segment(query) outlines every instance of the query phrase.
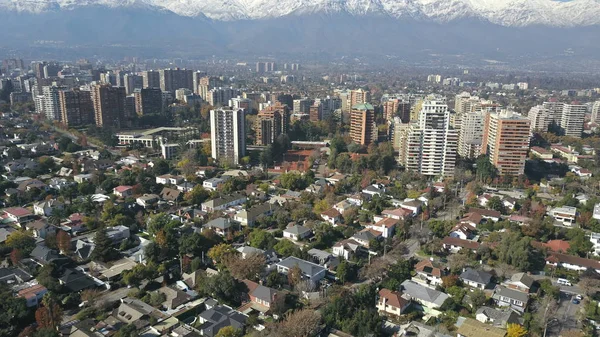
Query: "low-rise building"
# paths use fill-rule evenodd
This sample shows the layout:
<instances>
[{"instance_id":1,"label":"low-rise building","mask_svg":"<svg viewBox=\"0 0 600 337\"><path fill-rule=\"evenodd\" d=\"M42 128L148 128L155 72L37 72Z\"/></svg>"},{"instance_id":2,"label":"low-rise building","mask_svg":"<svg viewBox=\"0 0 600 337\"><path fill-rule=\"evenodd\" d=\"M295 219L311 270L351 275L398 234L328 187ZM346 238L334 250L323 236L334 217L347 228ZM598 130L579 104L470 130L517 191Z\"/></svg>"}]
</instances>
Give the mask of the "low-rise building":
<instances>
[{"instance_id":1,"label":"low-rise building","mask_svg":"<svg viewBox=\"0 0 600 337\"><path fill-rule=\"evenodd\" d=\"M467 268L459 277L463 282L465 284L470 287L480 289L486 289L491 283L492 275L489 273L484 271L472 269L473 268Z\"/></svg>"},{"instance_id":2,"label":"low-rise building","mask_svg":"<svg viewBox=\"0 0 600 337\"><path fill-rule=\"evenodd\" d=\"M288 274L289 270L297 266L301 270L303 278L311 281L314 283L318 282L326 276L326 269L318 264L312 263L292 256L283 260L276 264L278 272L284 274Z\"/></svg>"},{"instance_id":3,"label":"low-rise building","mask_svg":"<svg viewBox=\"0 0 600 337\"><path fill-rule=\"evenodd\" d=\"M283 237L291 240L296 241L302 240L312 235L312 230L306 227L299 225L293 225L293 226L286 228L283 232Z\"/></svg>"},{"instance_id":4,"label":"low-rise building","mask_svg":"<svg viewBox=\"0 0 600 337\"><path fill-rule=\"evenodd\" d=\"M555 219L555 221L560 222L564 226L570 227L574 226L576 222L577 212L577 208L570 206L563 206L561 207L557 207L552 209L547 213Z\"/></svg>"},{"instance_id":5,"label":"low-rise building","mask_svg":"<svg viewBox=\"0 0 600 337\"><path fill-rule=\"evenodd\" d=\"M386 315L390 315L399 316L404 313L410 304L410 298L401 293L396 291L392 291L384 288L379 291L379 295L376 307L377 307L378 311Z\"/></svg>"},{"instance_id":6,"label":"low-rise building","mask_svg":"<svg viewBox=\"0 0 600 337\"><path fill-rule=\"evenodd\" d=\"M413 301L417 302L423 306L432 309L439 309L449 297L448 295L444 293L419 284L411 280L406 280L401 284L402 292L405 294Z\"/></svg>"},{"instance_id":7,"label":"low-rise building","mask_svg":"<svg viewBox=\"0 0 600 337\"><path fill-rule=\"evenodd\" d=\"M29 288L23 289L18 292L17 297L25 298L27 307L36 307L40 304L44 296L48 292L47 288L39 284L36 284Z\"/></svg>"},{"instance_id":8,"label":"low-rise building","mask_svg":"<svg viewBox=\"0 0 600 337\"><path fill-rule=\"evenodd\" d=\"M216 219L215 219L203 225L202 230L208 229L212 230L216 233L221 236L226 236L234 230L233 224L230 219L221 217Z\"/></svg>"},{"instance_id":9,"label":"low-rise building","mask_svg":"<svg viewBox=\"0 0 600 337\"><path fill-rule=\"evenodd\" d=\"M227 208L243 204L248 200L246 196L242 194L237 193L233 193L233 194L218 198L207 201L201 204L202 211L210 213L211 212L228 209Z\"/></svg>"},{"instance_id":10,"label":"low-rise building","mask_svg":"<svg viewBox=\"0 0 600 337\"><path fill-rule=\"evenodd\" d=\"M113 194L121 198L127 198L133 196L133 188L134 187L130 186L120 185L122 186L118 186L113 189Z\"/></svg>"},{"instance_id":11,"label":"low-rise building","mask_svg":"<svg viewBox=\"0 0 600 337\"><path fill-rule=\"evenodd\" d=\"M49 199L51 200L40 201L42 202L37 202L33 204L34 212L34 214L44 216L51 216L54 210L61 210L64 208L64 204L61 202L55 199Z\"/></svg>"},{"instance_id":12,"label":"low-rise building","mask_svg":"<svg viewBox=\"0 0 600 337\"><path fill-rule=\"evenodd\" d=\"M498 307L509 307L522 313L525 312L528 302L529 298L528 294L515 290L507 288L503 286L497 286L492 297Z\"/></svg>"},{"instance_id":13,"label":"low-rise building","mask_svg":"<svg viewBox=\"0 0 600 337\"><path fill-rule=\"evenodd\" d=\"M159 202L160 198L158 195L152 194L144 194L136 199L136 203L141 206L145 208L153 207L155 205Z\"/></svg>"}]
</instances>

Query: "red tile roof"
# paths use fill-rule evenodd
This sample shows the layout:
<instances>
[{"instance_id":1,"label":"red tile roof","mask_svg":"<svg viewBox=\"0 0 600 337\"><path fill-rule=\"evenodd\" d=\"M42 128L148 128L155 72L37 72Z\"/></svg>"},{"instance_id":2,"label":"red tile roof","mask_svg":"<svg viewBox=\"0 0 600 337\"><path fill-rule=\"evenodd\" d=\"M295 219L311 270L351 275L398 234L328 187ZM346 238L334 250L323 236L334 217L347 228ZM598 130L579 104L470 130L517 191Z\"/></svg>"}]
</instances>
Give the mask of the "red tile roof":
<instances>
[{"instance_id":1,"label":"red tile roof","mask_svg":"<svg viewBox=\"0 0 600 337\"><path fill-rule=\"evenodd\" d=\"M20 207L15 207L11 208L8 208L4 210L5 212L15 216L18 217L19 217L31 215L33 214L28 210L24 208Z\"/></svg>"},{"instance_id":2,"label":"red tile roof","mask_svg":"<svg viewBox=\"0 0 600 337\"><path fill-rule=\"evenodd\" d=\"M115 191L121 193L131 189L133 188L131 186L127 186L121 185L122 186L118 186L114 188Z\"/></svg>"},{"instance_id":3,"label":"red tile roof","mask_svg":"<svg viewBox=\"0 0 600 337\"><path fill-rule=\"evenodd\" d=\"M445 237L442 242L445 245L457 246L459 247L471 249L478 249L480 245L478 242L460 239L458 238L449 237Z\"/></svg>"},{"instance_id":4,"label":"red tile roof","mask_svg":"<svg viewBox=\"0 0 600 337\"><path fill-rule=\"evenodd\" d=\"M409 304L409 301L405 299L402 297L402 293L396 291L392 291L384 288L379 291L379 294L380 298L384 298L387 300L387 304L394 307L398 308L402 308Z\"/></svg>"},{"instance_id":5,"label":"red tile roof","mask_svg":"<svg viewBox=\"0 0 600 337\"><path fill-rule=\"evenodd\" d=\"M322 216L327 216L331 218L333 218L341 216L341 215L336 209L332 208L329 209L321 213Z\"/></svg>"},{"instance_id":6,"label":"red tile roof","mask_svg":"<svg viewBox=\"0 0 600 337\"><path fill-rule=\"evenodd\" d=\"M38 293L45 291L46 289L45 287L39 284L37 284L33 286L32 287L21 290L18 293L18 297L20 297L28 299L36 297Z\"/></svg>"},{"instance_id":7,"label":"red tile roof","mask_svg":"<svg viewBox=\"0 0 600 337\"><path fill-rule=\"evenodd\" d=\"M398 224L398 220L391 218L384 218L376 223L375 226L379 227L383 226L387 228L391 228L397 225Z\"/></svg>"}]
</instances>

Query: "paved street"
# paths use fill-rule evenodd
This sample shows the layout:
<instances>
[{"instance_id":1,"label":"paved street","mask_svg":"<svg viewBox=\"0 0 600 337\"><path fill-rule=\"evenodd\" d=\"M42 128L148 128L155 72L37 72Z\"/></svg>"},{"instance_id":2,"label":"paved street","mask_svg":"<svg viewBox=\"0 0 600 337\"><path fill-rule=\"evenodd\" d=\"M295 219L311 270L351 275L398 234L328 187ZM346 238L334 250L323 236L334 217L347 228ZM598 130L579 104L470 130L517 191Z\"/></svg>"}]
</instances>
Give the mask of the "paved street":
<instances>
[{"instance_id":1,"label":"paved street","mask_svg":"<svg viewBox=\"0 0 600 337\"><path fill-rule=\"evenodd\" d=\"M577 314L583 304L573 304L572 301L575 295L561 291L560 296L560 304L553 321L549 324L547 336L559 336L561 331L576 329L580 329L581 325L577 318Z\"/></svg>"}]
</instances>

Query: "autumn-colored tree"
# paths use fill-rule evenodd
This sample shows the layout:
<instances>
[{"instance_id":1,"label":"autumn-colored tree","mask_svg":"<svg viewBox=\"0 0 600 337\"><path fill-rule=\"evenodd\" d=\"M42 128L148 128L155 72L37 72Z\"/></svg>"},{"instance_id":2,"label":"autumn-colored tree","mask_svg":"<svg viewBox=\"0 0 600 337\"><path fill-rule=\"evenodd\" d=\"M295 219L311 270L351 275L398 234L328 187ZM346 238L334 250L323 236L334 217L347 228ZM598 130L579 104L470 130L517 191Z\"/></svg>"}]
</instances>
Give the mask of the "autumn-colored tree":
<instances>
[{"instance_id":1,"label":"autumn-colored tree","mask_svg":"<svg viewBox=\"0 0 600 337\"><path fill-rule=\"evenodd\" d=\"M86 302L91 303L101 295L99 291L95 289L85 289L87 290L83 290L80 296L81 300Z\"/></svg>"},{"instance_id":2,"label":"autumn-colored tree","mask_svg":"<svg viewBox=\"0 0 600 337\"><path fill-rule=\"evenodd\" d=\"M41 306L36 310L35 315L36 322L39 329L48 328L55 329L61 324L63 312L62 308L58 304L52 302L47 305Z\"/></svg>"},{"instance_id":3,"label":"autumn-colored tree","mask_svg":"<svg viewBox=\"0 0 600 337\"><path fill-rule=\"evenodd\" d=\"M446 289L457 285L458 281L458 276L456 275L450 275L442 277L442 286Z\"/></svg>"},{"instance_id":4,"label":"autumn-colored tree","mask_svg":"<svg viewBox=\"0 0 600 337\"><path fill-rule=\"evenodd\" d=\"M158 231L155 236L155 242L162 248L166 247L167 243L167 238L164 229L162 229Z\"/></svg>"},{"instance_id":5,"label":"autumn-colored tree","mask_svg":"<svg viewBox=\"0 0 600 337\"><path fill-rule=\"evenodd\" d=\"M13 265L14 266L18 265L20 262L22 258L22 255L19 249L13 249L10 254L10 258Z\"/></svg>"},{"instance_id":6,"label":"autumn-colored tree","mask_svg":"<svg viewBox=\"0 0 600 337\"><path fill-rule=\"evenodd\" d=\"M207 254L209 258L211 258L215 263L219 265L222 264L226 256L230 254L234 254L237 252L231 245L227 244L220 244L213 247L209 250Z\"/></svg>"},{"instance_id":7,"label":"autumn-colored tree","mask_svg":"<svg viewBox=\"0 0 600 337\"><path fill-rule=\"evenodd\" d=\"M508 324L507 327L507 337L522 337L526 336L528 332L527 331L524 327L518 324Z\"/></svg>"},{"instance_id":8,"label":"autumn-colored tree","mask_svg":"<svg viewBox=\"0 0 600 337\"><path fill-rule=\"evenodd\" d=\"M223 263L234 277L240 279L245 279L256 280L259 278L265 267L265 256L261 253L250 253L243 260L239 254L227 254L223 259Z\"/></svg>"},{"instance_id":9,"label":"autumn-colored tree","mask_svg":"<svg viewBox=\"0 0 600 337\"><path fill-rule=\"evenodd\" d=\"M62 253L66 253L70 252L71 248L71 239L70 235L66 232L62 230L59 230L56 237L57 239L57 245L60 250Z\"/></svg>"},{"instance_id":10,"label":"autumn-colored tree","mask_svg":"<svg viewBox=\"0 0 600 337\"><path fill-rule=\"evenodd\" d=\"M288 278L288 283L293 286L297 285L298 284L302 281L302 271L298 265L296 265L289 269L287 276Z\"/></svg>"}]
</instances>

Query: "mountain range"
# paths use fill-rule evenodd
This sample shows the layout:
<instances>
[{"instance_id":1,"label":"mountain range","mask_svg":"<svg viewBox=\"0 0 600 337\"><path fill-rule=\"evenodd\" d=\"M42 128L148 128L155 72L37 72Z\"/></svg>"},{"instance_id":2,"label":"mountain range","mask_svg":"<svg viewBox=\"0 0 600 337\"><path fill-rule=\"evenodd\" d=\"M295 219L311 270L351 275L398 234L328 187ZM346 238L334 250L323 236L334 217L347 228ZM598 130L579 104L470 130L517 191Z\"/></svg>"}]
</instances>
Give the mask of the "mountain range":
<instances>
[{"instance_id":1,"label":"mountain range","mask_svg":"<svg viewBox=\"0 0 600 337\"><path fill-rule=\"evenodd\" d=\"M552 26L565 27L595 25L600 23L600 0L383 0L0 0L0 8L12 11L39 13L50 11L71 10L82 7L97 6L105 6L110 8L137 7L155 8L170 11L180 16L193 17L207 17L211 19L225 21L267 19L293 15L346 13L354 16L379 15L400 19L409 18L445 23L460 19L478 19L505 26L515 26L520 27L539 24Z\"/></svg>"},{"instance_id":2,"label":"mountain range","mask_svg":"<svg viewBox=\"0 0 600 337\"><path fill-rule=\"evenodd\" d=\"M147 47L190 48L202 48L203 52L230 52L253 53L278 51L299 52L383 52L391 54L413 50L448 53L479 53L489 55L508 53L515 55L561 53L565 50L579 54L595 54L600 47L595 41L600 35L600 0L0 0L0 22L4 22L5 29L0 30L0 45L5 47L49 40L70 43L104 44L111 43L132 45L132 40Z\"/></svg>"}]
</instances>

